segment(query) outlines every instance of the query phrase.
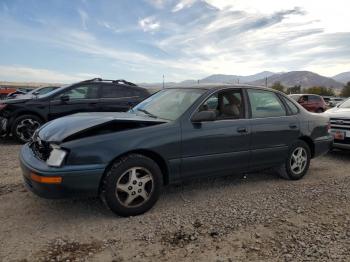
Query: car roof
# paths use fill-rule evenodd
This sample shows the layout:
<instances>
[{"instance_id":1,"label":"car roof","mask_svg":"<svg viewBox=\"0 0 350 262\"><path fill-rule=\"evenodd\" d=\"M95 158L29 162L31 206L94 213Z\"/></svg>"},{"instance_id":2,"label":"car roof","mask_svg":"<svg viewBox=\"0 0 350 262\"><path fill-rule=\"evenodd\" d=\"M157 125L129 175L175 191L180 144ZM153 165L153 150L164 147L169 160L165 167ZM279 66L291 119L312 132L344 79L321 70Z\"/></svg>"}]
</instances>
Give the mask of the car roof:
<instances>
[{"instance_id":1,"label":"car roof","mask_svg":"<svg viewBox=\"0 0 350 262\"><path fill-rule=\"evenodd\" d=\"M217 90L229 88L241 88L246 89L250 88L257 89L269 90L270 91L279 92L279 91L274 89L263 86L258 86L246 84L196 84L198 85L179 86L166 87L165 89L196 89L213 90Z\"/></svg>"},{"instance_id":2,"label":"car roof","mask_svg":"<svg viewBox=\"0 0 350 262\"><path fill-rule=\"evenodd\" d=\"M315 96L322 97L322 96L315 94L290 94L293 95L306 96L306 95L309 96Z\"/></svg>"}]
</instances>

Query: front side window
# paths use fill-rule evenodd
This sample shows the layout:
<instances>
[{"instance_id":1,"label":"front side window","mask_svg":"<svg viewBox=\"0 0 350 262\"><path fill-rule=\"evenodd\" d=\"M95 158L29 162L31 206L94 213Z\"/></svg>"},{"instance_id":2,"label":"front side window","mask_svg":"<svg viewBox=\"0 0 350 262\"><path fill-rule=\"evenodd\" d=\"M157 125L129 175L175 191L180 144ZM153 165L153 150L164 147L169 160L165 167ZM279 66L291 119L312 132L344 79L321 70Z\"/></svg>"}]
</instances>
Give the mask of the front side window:
<instances>
[{"instance_id":1,"label":"front side window","mask_svg":"<svg viewBox=\"0 0 350 262\"><path fill-rule=\"evenodd\" d=\"M252 117L253 118L260 118L273 117L286 116L286 111L280 100L274 92L259 90L249 89L248 91L248 95L250 102Z\"/></svg>"},{"instance_id":2,"label":"front side window","mask_svg":"<svg viewBox=\"0 0 350 262\"><path fill-rule=\"evenodd\" d=\"M69 100L88 99L94 99L98 98L98 87L94 85L87 85L85 86L81 86L75 87L67 91L60 94L59 97L66 96L70 97L69 98Z\"/></svg>"},{"instance_id":3,"label":"front side window","mask_svg":"<svg viewBox=\"0 0 350 262\"><path fill-rule=\"evenodd\" d=\"M204 94L205 90L201 89L182 89L166 89L159 92L151 96L136 106L130 111L134 113L146 115L151 117L163 119L172 121L177 119L197 100L200 96Z\"/></svg>"},{"instance_id":4,"label":"front side window","mask_svg":"<svg viewBox=\"0 0 350 262\"><path fill-rule=\"evenodd\" d=\"M217 120L224 119L236 119L243 118L244 114L242 94L240 90L230 90L226 91L222 91L211 96L200 106L199 111L212 111L216 113Z\"/></svg>"}]
</instances>

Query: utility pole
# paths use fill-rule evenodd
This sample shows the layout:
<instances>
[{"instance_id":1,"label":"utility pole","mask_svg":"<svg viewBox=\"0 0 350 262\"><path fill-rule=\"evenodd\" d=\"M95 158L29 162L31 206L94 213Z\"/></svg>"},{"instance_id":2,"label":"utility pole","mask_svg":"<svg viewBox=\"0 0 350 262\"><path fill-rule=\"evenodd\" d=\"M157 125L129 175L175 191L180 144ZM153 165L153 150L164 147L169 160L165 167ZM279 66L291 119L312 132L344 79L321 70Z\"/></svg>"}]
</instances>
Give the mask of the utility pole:
<instances>
[{"instance_id":1,"label":"utility pole","mask_svg":"<svg viewBox=\"0 0 350 262\"><path fill-rule=\"evenodd\" d=\"M267 87L268 79L266 76L265 81L265 87Z\"/></svg>"},{"instance_id":2,"label":"utility pole","mask_svg":"<svg viewBox=\"0 0 350 262\"><path fill-rule=\"evenodd\" d=\"M163 75L163 90L165 86L164 77L164 73Z\"/></svg>"}]
</instances>

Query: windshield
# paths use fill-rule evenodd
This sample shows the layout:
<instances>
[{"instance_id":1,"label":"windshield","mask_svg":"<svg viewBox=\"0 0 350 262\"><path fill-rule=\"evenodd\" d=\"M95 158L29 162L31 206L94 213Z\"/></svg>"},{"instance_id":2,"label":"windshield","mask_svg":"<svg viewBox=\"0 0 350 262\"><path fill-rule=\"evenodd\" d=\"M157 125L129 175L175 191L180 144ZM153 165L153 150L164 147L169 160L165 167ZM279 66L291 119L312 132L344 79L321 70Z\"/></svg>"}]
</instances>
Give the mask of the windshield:
<instances>
[{"instance_id":1,"label":"windshield","mask_svg":"<svg viewBox=\"0 0 350 262\"><path fill-rule=\"evenodd\" d=\"M39 94L40 99L41 97L45 97L59 92L62 90L63 90L67 87L71 86L71 84L67 84L69 85L64 85L60 87L50 91L51 92L49 92L43 94Z\"/></svg>"},{"instance_id":2,"label":"windshield","mask_svg":"<svg viewBox=\"0 0 350 262\"><path fill-rule=\"evenodd\" d=\"M43 95L48 93L58 88L56 87L44 87L40 89L35 92L32 93L36 93L38 95Z\"/></svg>"},{"instance_id":3,"label":"windshield","mask_svg":"<svg viewBox=\"0 0 350 262\"><path fill-rule=\"evenodd\" d=\"M202 89L166 89L168 90L163 90L153 95L130 110L137 114L143 114L147 115L151 117L163 119L172 121L177 119L206 91Z\"/></svg>"},{"instance_id":4,"label":"windshield","mask_svg":"<svg viewBox=\"0 0 350 262\"><path fill-rule=\"evenodd\" d=\"M339 106L339 108L350 108L350 99L345 100L343 103L342 102Z\"/></svg>"}]
</instances>

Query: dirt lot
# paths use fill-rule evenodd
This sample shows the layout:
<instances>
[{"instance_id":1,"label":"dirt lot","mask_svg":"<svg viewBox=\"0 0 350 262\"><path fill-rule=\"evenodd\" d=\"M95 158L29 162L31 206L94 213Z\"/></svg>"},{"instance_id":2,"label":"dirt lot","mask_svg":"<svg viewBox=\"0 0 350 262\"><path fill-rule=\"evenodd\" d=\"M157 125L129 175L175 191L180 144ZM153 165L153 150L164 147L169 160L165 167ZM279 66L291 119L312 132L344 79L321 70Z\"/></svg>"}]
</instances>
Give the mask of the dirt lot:
<instances>
[{"instance_id":1,"label":"dirt lot","mask_svg":"<svg viewBox=\"0 0 350 262\"><path fill-rule=\"evenodd\" d=\"M342 152L333 152L326 156L313 160L308 174L303 180L291 182L280 179L272 174L252 174L188 182L181 185L167 187L160 200L152 210L143 216L128 218L116 217L104 207L98 199L72 200L49 200L41 199L28 192L23 186L17 157L20 146L10 142L0 142L0 261L167 261L263 261L350 261L350 153Z\"/></svg>"}]
</instances>

